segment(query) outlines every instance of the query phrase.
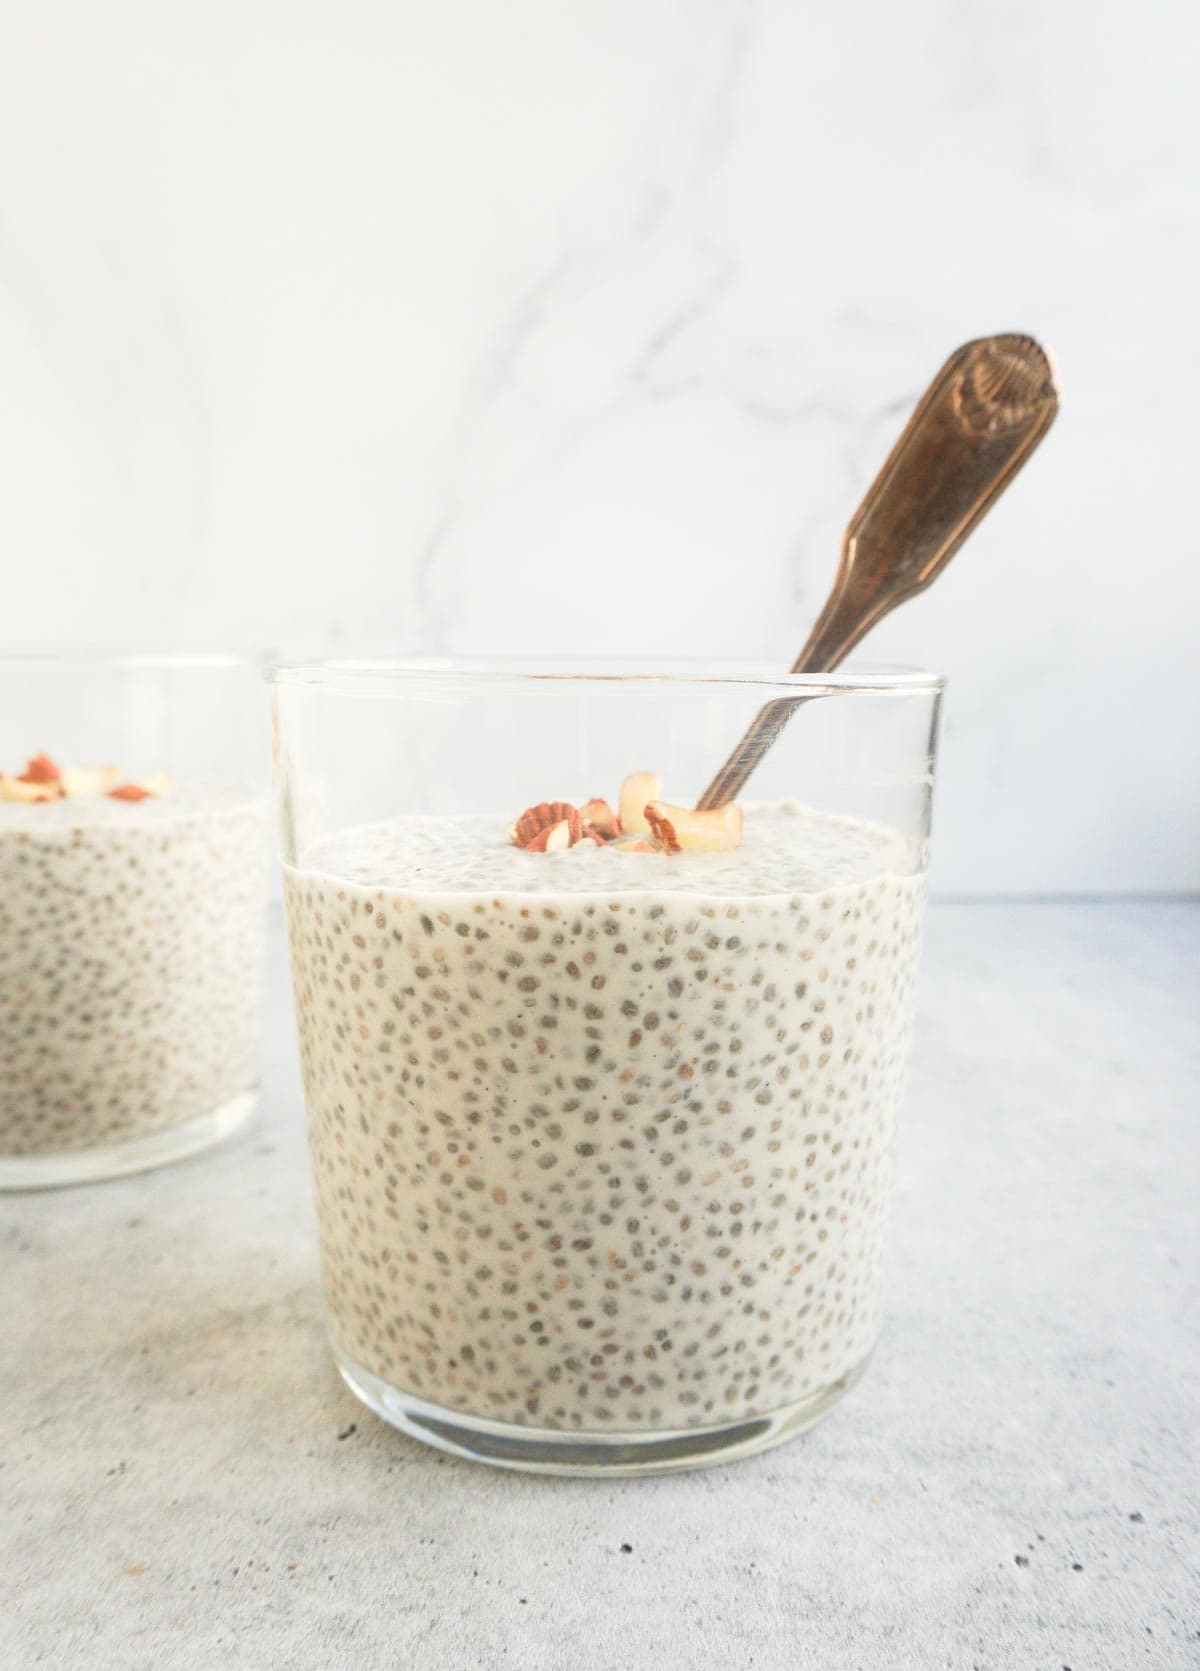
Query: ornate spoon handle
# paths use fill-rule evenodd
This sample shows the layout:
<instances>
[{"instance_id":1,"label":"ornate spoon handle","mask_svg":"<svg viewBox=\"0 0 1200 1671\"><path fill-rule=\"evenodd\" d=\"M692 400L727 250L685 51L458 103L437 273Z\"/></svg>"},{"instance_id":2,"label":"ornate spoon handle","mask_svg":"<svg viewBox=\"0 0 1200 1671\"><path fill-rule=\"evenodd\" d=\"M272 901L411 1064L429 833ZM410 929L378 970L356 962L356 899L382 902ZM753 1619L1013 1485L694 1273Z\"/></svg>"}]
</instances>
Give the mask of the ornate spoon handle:
<instances>
[{"instance_id":1,"label":"ornate spoon handle","mask_svg":"<svg viewBox=\"0 0 1200 1671\"><path fill-rule=\"evenodd\" d=\"M948 359L926 391L879 474L846 529L834 586L791 672L831 671L886 613L930 585L1039 444L1057 413L1059 397L1052 369L1045 352L1029 336L1003 334L968 342ZM697 804L702 809L720 806L736 797L803 697L778 699L766 704Z\"/></svg>"}]
</instances>

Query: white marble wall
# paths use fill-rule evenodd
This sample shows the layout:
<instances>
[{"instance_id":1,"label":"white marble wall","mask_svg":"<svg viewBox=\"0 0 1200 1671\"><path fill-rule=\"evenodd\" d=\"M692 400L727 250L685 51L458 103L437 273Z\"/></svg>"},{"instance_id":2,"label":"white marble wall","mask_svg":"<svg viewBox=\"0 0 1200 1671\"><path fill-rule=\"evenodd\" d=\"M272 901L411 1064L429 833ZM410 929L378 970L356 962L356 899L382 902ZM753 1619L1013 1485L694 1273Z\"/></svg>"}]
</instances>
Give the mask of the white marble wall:
<instances>
[{"instance_id":1,"label":"white marble wall","mask_svg":"<svg viewBox=\"0 0 1200 1671\"><path fill-rule=\"evenodd\" d=\"M943 890L1170 890L1200 885L1200 755L1193 667L1200 608L1194 389L1199 371L1196 13L1176 0L1016 0L990 8L953 0L502 0L218 0L171 6L148 0L2 0L0 16L0 642L270 643L300 652L469 651L764 655L789 661L831 575L840 528L926 378L957 340L997 328L1033 330L1056 350L1068 404L1052 439L937 590L877 633L875 656L938 664L953 676L937 860Z\"/></svg>"}]
</instances>

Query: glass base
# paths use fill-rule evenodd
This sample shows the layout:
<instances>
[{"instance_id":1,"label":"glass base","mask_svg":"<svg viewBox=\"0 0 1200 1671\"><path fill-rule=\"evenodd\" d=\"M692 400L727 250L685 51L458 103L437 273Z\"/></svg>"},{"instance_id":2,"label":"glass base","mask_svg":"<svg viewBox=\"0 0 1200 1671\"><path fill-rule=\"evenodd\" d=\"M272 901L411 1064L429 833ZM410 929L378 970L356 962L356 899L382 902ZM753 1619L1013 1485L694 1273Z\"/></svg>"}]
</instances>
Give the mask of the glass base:
<instances>
[{"instance_id":1,"label":"glass base","mask_svg":"<svg viewBox=\"0 0 1200 1671\"><path fill-rule=\"evenodd\" d=\"M0 1191L45 1189L113 1179L183 1159L216 1145L245 1122L257 1103L257 1089L253 1089L190 1121L145 1136L79 1149L41 1155L0 1156Z\"/></svg>"},{"instance_id":2,"label":"glass base","mask_svg":"<svg viewBox=\"0 0 1200 1671\"><path fill-rule=\"evenodd\" d=\"M330 1340L334 1358L345 1383L375 1414L417 1440L459 1457L524 1472L579 1477L650 1475L718 1465L777 1446L809 1429L835 1407L866 1371L870 1353L835 1382L807 1399L763 1415L711 1426L637 1433L549 1430L492 1421L442 1407L393 1387L353 1359L335 1340Z\"/></svg>"}]
</instances>

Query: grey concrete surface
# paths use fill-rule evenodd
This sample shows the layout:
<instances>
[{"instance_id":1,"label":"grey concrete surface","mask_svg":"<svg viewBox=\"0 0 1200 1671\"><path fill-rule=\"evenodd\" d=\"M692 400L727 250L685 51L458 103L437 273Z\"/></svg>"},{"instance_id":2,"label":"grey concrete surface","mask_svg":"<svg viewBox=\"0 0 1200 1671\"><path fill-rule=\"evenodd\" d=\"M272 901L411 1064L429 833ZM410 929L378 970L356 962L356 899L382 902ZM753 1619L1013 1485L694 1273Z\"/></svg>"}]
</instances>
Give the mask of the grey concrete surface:
<instances>
[{"instance_id":1,"label":"grey concrete surface","mask_svg":"<svg viewBox=\"0 0 1200 1671\"><path fill-rule=\"evenodd\" d=\"M552 1482L485 1470L431 1454L375 1420L339 1383L325 1355L294 1049L278 931L263 1105L256 1122L218 1153L120 1183L0 1200L0 1665L197 1671L313 1667L636 1671L715 1666L770 1671L948 1667L992 1671L1167 1671L1200 1664L1200 1256L1200 908L1146 905L934 906L930 916L918 1043L902 1144L888 1325L869 1376L825 1424L789 1447L721 1470L648 1481Z\"/></svg>"}]
</instances>

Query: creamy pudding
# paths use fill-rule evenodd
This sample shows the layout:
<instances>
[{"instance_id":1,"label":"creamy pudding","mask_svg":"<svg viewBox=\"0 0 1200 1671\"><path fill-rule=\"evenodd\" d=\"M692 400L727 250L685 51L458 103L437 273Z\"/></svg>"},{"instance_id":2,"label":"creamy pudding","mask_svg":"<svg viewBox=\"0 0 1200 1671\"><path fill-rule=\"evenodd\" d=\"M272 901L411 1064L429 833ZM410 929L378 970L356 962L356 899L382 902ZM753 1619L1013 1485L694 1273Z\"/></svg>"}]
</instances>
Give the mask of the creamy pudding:
<instances>
[{"instance_id":1,"label":"creamy pudding","mask_svg":"<svg viewBox=\"0 0 1200 1671\"><path fill-rule=\"evenodd\" d=\"M500 819L409 819L350 831L314 844L284 878L330 1325L343 1357L389 1386L446 1409L530 1429L642 1434L733 1422L803 1404L855 1372L877 1338L895 1126L909 1049L924 885L917 845L886 829L780 804L746 810L741 845L732 851L670 853L580 845L534 853L510 845Z\"/></svg>"},{"instance_id":2,"label":"creamy pudding","mask_svg":"<svg viewBox=\"0 0 1200 1671\"><path fill-rule=\"evenodd\" d=\"M184 781L164 793L104 792L34 804L0 798L0 1166L6 1181L20 1181L20 1169L4 1168L5 1161L60 1156L145 1139L215 1112L256 1085L264 926L264 808L260 799L233 785Z\"/></svg>"}]
</instances>

